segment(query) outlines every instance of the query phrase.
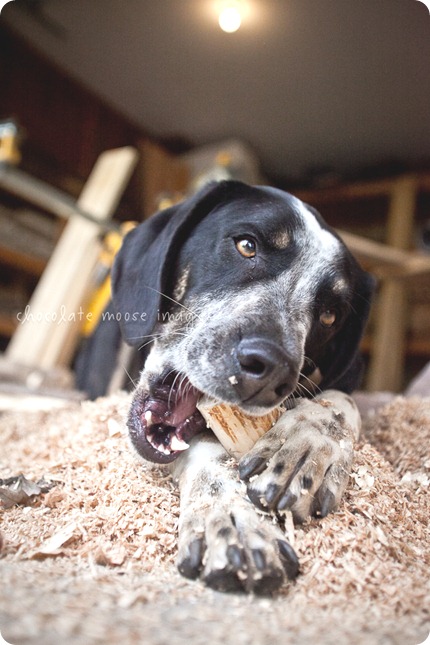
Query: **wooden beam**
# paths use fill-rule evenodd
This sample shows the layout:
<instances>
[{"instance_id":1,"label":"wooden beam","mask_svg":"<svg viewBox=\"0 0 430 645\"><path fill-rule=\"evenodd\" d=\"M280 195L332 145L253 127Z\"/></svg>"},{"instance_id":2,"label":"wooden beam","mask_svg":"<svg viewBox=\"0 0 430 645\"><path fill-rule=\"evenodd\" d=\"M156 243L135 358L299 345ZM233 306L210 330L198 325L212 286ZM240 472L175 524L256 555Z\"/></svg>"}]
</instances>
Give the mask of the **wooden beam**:
<instances>
[{"instance_id":1,"label":"wooden beam","mask_svg":"<svg viewBox=\"0 0 430 645\"><path fill-rule=\"evenodd\" d=\"M373 349L369 370L368 389L372 391L385 390L396 392L402 389L406 335L407 312L408 304L406 287L398 280L388 279L382 284L377 304L376 326L374 333ZM412 177L405 177L397 181L392 191L387 226L387 244L398 249L408 249L412 238L414 213L417 193L417 181Z\"/></svg>"},{"instance_id":2,"label":"wooden beam","mask_svg":"<svg viewBox=\"0 0 430 645\"><path fill-rule=\"evenodd\" d=\"M430 192L430 173L424 172L422 173L406 174L399 177L376 180L364 182L358 182L343 184L320 188L307 189L294 191L294 194L305 202L322 204L376 197L385 197L389 198L399 183L413 181L416 185L417 189L426 192Z\"/></svg>"},{"instance_id":3,"label":"wooden beam","mask_svg":"<svg viewBox=\"0 0 430 645\"><path fill-rule=\"evenodd\" d=\"M75 347L81 323L85 314L82 310L88 291L92 274L100 251L100 225L76 214L71 216L29 303L27 316L23 316L6 352L7 359L18 364L31 365L44 369L49 369L58 365L67 365ZM77 203L79 209L89 214L101 224L111 217L128 182L137 160L137 152L134 148L127 147L102 153L99 158L87 182Z\"/></svg>"},{"instance_id":4,"label":"wooden beam","mask_svg":"<svg viewBox=\"0 0 430 645\"><path fill-rule=\"evenodd\" d=\"M380 279L388 278L405 279L419 275L430 273L430 255L413 251L409 251L379 243L364 237L340 230L336 231L356 258L360 261L366 264L370 271L376 275Z\"/></svg>"}]
</instances>

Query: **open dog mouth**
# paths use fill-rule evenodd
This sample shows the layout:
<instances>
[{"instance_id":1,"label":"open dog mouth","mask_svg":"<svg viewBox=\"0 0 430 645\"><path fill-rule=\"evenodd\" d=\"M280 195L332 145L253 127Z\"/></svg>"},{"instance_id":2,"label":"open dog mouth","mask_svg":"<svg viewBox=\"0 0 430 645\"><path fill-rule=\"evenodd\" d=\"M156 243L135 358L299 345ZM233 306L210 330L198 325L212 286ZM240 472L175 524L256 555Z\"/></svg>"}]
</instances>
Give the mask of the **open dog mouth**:
<instances>
[{"instance_id":1,"label":"open dog mouth","mask_svg":"<svg viewBox=\"0 0 430 645\"><path fill-rule=\"evenodd\" d=\"M168 463L173 461L185 450L189 447L189 441L196 435L206 428L206 423L196 406L201 396L201 392L194 388L186 377L174 372L151 385L149 393L144 397L138 394L131 407L127 424L129 428L131 440L136 449L145 459L158 463Z\"/></svg>"}]
</instances>

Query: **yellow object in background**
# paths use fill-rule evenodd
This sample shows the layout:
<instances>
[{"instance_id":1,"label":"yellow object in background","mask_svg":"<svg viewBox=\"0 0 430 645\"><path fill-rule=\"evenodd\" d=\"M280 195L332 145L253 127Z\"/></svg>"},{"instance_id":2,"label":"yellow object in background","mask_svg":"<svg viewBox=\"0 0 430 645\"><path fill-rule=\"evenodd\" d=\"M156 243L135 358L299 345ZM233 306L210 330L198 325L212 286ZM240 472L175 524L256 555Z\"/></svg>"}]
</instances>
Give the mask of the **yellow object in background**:
<instances>
[{"instance_id":1,"label":"yellow object in background","mask_svg":"<svg viewBox=\"0 0 430 645\"><path fill-rule=\"evenodd\" d=\"M89 337L93 333L99 322L111 298L111 287L110 274L114 259L122 244L123 239L127 233L137 225L137 222L128 221L122 224L118 231L109 231L104 238L101 252L99 258L94 277L95 287L87 306L85 319L81 331L82 337Z\"/></svg>"},{"instance_id":2,"label":"yellow object in background","mask_svg":"<svg viewBox=\"0 0 430 645\"><path fill-rule=\"evenodd\" d=\"M5 162L16 166L21 161L21 156L18 145L19 141L19 128L13 120L0 122L0 162Z\"/></svg>"}]
</instances>

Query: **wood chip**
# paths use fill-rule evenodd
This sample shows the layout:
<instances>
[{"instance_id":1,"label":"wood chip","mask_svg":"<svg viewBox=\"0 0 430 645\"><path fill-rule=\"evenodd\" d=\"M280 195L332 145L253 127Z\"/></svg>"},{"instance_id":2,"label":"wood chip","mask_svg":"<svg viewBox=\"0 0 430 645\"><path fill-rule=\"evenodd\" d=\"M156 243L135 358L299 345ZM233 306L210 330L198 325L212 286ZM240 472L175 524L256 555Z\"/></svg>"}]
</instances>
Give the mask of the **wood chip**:
<instances>
[{"instance_id":1,"label":"wood chip","mask_svg":"<svg viewBox=\"0 0 430 645\"><path fill-rule=\"evenodd\" d=\"M97 564L107 566L107 565L116 566L121 566L125 561L127 552L125 547L121 544L115 545L103 544L98 546L94 553L94 559Z\"/></svg>"},{"instance_id":2,"label":"wood chip","mask_svg":"<svg viewBox=\"0 0 430 645\"><path fill-rule=\"evenodd\" d=\"M264 435L274 424L285 410L281 406L266 415L257 417L246 414L236 406L224 404L218 404L214 405L214 401L208 398L204 398L198 403L197 407L206 421L208 426L214 433L227 451L233 457L238 459L252 448L258 439Z\"/></svg>"},{"instance_id":3,"label":"wood chip","mask_svg":"<svg viewBox=\"0 0 430 645\"><path fill-rule=\"evenodd\" d=\"M50 556L55 556L60 554L63 552L59 549L66 545L75 535L78 528L77 524L73 521L55 533L31 553L30 557L33 559L38 559Z\"/></svg>"}]
</instances>

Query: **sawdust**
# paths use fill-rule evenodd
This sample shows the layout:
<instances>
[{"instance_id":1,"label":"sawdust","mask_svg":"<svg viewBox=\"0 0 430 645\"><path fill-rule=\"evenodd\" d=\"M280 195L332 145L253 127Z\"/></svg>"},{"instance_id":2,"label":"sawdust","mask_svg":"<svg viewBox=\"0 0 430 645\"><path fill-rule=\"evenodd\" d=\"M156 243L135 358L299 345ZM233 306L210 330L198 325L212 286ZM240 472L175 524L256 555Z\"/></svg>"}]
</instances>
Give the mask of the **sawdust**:
<instances>
[{"instance_id":1,"label":"sawdust","mask_svg":"<svg viewBox=\"0 0 430 645\"><path fill-rule=\"evenodd\" d=\"M392 464L399 475L403 476L414 473L420 473L430 475L430 399L413 398L409 399L400 397L380 411L378 415L374 415L366 421L364 431L367 438Z\"/></svg>"},{"instance_id":2,"label":"sawdust","mask_svg":"<svg viewBox=\"0 0 430 645\"><path fill-rule=\"evenodd\" d=\"M268 645L296 643L341 644L417 644L425 640L430 628L430 600L429 577L430 554L428 477L429 471L430 400L396 400L366 422L363 442L357 447L356 460L347 493L338 512L322 520L313 520L295 529L295 546L301 561L301 574L295 583L287 583L274 599L221 594L180 577L175 567L178 496L166 469L139 462L127 444L124 420L130 399L124 394L93 402L75 403L60 411L10 414L0 418L0 477L4 480L22 473L29 480L56 483L48 492L33 496L27 504L2 509L0 532L0 628L4 639L14 644L144 643L148 645L205 645L209 642Z\"/></svg>"}]
</instances>

